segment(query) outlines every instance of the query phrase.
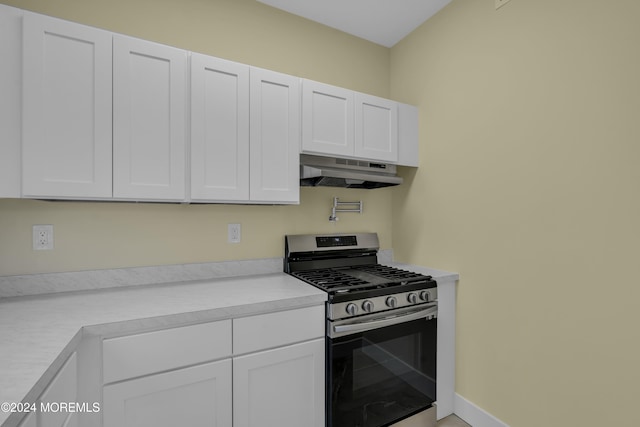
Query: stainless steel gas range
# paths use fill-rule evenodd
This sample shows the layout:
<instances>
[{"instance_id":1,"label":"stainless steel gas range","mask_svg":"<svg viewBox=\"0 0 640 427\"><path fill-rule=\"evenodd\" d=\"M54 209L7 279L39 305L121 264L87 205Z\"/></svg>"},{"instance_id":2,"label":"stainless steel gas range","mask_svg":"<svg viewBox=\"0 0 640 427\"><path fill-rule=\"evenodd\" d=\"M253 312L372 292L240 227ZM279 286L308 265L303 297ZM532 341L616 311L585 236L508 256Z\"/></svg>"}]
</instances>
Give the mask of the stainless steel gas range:
<instances>
[{"instance_id":1,"label":"stainless steel gas range","mask_svg":"<svg viewBox=\"0 0 640 427\"><path fill-rule=\"evenodd\" d=\"M327 292L326 362L327 427L377 427L388 426L431 407L436 399L436 373L437 283L429 276L378 264L377 256L379 245L377 233L355 233L324 235L290 235L285 237L285 272Z\"/></svg>"}]
</instances>

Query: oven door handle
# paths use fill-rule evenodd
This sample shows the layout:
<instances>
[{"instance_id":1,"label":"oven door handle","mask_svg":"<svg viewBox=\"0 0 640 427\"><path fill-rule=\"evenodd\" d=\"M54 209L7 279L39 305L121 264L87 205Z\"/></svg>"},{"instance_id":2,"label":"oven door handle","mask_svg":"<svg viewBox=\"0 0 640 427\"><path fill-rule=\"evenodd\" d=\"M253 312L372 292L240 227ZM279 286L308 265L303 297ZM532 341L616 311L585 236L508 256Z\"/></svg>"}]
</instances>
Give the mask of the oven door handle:
<instances>
[{"instance_id":1,"label":"oven door handle","mask_svg":"<svg viewBox=\"0 0 640 427\"><path fill-rule=\"evenodd\" d=\"M360 332L368 331L394 325L405 322L416 320L423 318L429 320L432 318L437 317L438 307L437 306L431 306L425 309L417 311L413 311L395 316L383 318L379 320L370 320L342 325L332 325L329 334L329 338L335 338Z\"/></svg>"}]
</instances>

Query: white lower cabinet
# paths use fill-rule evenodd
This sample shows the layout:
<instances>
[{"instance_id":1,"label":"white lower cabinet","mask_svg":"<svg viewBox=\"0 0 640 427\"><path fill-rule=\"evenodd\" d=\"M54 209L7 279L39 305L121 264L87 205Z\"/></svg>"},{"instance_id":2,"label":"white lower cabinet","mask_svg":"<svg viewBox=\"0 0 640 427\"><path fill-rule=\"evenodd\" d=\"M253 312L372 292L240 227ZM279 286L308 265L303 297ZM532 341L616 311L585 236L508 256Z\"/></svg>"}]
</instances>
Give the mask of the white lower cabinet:
<instances>
[{"instance_id":1,"label":"white lower cabinet","mask_svg":"<svg viewBox=\"0 0 640 427\"><path fill-rule=\"evenodd\" d=\"M145 427L173 427L178 426L201 427L232 427L231 358L220 361L171 371L109 385L104 387L103 404L104 427L122 427L126 426Z\"/></svg>"},{"instance_id":2,"label":"white lower cabinet","mask_svg":"<svg viewBox=\"0 0 640 427\"><path fill-rule=\"evenodd\" d=\"M233 401L234 427L324 427L324 338L234 358L233 365Z\"/></svg>"},{"instance_id":3,"label":"white lower cabinet","mask_svg":"<svg viewBox=\"0 0 640 427\"><path fill-rule=\"evenodd\" d=\"M37 401L37 408L39 412L39 418L38 427L75 427L78 425L77 412L62 410L59 405L62 403L77 402L77 383L78 379L77 370L77 356L75 351L67 360Z\"/></svg>"},{"instance_id":4,"label":"white lower cabinet","mask_svg":"<svg viewBox=\"0 0 640 427\"><path fill-rule=\"evenodd\" d=\"M324 306L315 306L268 313L106 339L102 343L103 371L103 427L171 427L178 426L203 427L324 427L324 378L325 356L324 333Z\"/></svg>"},{"instance_id":5,"label":"white lower cabinet","mask_svg":"<svg viewBox=\"0 0 640 427\"><path fill-rule=\"evenodd\" d=\"M325 312L323 306L315 306L234 319L233 324L234 335L233 346L234 352L233 371L234 427L324 427L324 422Z\"/></svg>"},{"instance_id":6,"label":"white lower cabinet","mask_svg":"<svg viewBox=\"0 0 640 427\"><path fill-rule=\"evenodd\" d=\"M34 413L30 413L19 425L19 427L37 427L37 421L36 414Z\"/></svg>"}]
</instances>

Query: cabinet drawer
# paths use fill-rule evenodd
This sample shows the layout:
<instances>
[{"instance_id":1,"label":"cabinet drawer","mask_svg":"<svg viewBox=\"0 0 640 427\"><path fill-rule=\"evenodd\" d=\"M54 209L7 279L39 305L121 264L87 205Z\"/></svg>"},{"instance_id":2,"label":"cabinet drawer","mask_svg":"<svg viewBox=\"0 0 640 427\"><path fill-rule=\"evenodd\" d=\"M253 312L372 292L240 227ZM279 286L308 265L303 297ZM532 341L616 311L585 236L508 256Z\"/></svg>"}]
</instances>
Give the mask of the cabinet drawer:
<instances>
[{"instance_id":1,"label":"cabinet drawer","mask_svg":"<svg viewBox=\"0 0 640 427\"><path fill-rule=\"evenodd\" d=\"M233 351L236 355L289 344L325 336L325 310L323 305L305 308L248 317L233 320L234 335Z\"/></svg>"},{"instance_id":2,"label":"cabinet drawer","mask_svg":"<svg viewBox=\"0 0 640 427\"><path fill-rule=\"evenodd\" d=\"M219 359L231 355L231 320L221 321L176 328L104 340L103 345L103 379L105 384L121 380Z\"/></svg>"}]
</instances>

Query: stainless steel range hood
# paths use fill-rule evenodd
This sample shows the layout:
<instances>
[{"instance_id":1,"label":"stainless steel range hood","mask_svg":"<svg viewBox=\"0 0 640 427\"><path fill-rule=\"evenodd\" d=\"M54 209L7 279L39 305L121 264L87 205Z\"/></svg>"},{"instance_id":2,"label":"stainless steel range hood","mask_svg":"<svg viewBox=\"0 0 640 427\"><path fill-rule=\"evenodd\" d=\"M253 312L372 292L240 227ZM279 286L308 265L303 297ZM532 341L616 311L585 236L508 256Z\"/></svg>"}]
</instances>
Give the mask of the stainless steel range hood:
<instances>
[{"instance_id":1,"label":"stainless steel range hood","mask_svg":"<svg viewBox=\"0 0 640 427\"><path fill-rule=\"evenodd\" d=\"M396 175L396 165L359 160L334 158L301 154L300 159L301 168L300 175L300 186L322 186L369 189L400 185L404 180Z\"/></svg>"}]
</instances>

